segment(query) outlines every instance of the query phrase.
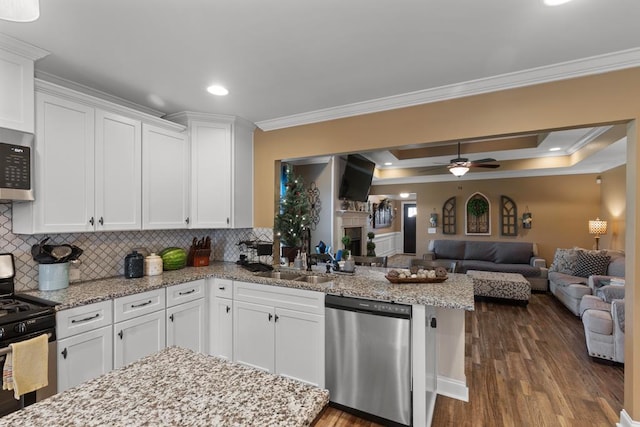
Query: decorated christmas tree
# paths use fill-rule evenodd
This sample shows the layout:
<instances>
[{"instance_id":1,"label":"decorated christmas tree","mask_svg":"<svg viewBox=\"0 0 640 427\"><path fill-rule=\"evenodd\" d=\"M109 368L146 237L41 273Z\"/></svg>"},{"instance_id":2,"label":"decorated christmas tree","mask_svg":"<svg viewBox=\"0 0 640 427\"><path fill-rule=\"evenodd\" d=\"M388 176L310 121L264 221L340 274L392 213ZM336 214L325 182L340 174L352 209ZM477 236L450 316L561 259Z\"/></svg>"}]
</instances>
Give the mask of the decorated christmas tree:
<instances>
[{"instance_id":1,"label":"decorated christmas tree","mask_svg":"<svg viewBox=\"0 0 640 427\"><path fill-rule=\"evenodd\" d=\"M306 235L310 220L310 204L307 192L304 187L302 178L295 175L290 167L287 167L285 177L285 193L280 202L280 213L276 215L275 222L275 231L280 237L281 242L284 246L295 247L300 247Z\"/></svg>"}]
</instances>

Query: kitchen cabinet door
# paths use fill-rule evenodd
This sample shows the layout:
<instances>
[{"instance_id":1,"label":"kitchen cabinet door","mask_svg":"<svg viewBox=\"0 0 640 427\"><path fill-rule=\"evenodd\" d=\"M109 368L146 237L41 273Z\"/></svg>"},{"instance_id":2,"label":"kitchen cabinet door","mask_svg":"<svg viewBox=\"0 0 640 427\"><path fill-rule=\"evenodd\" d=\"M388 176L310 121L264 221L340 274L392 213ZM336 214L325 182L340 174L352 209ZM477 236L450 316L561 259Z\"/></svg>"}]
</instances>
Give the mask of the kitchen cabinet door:
<instances>
[{"instance_id":1,"label":"kitchen cabinet door","mask_svg":"<svg viewBox=\"0 0 640 427\"><path fill-rule=\"evenodd\" d=\"M189 221L188 209L189 159L189 145L184 134L168 130L143 123L142 156L142 165L143 229L176 229L187 228Z\"/></svg>"},{"instance_id":2,"label":"kitchen cabinet door","mask_svg":"<svg viewBox=\"0 0 640 427\"><path fill-rule=\"evenodd\" d=\"M274 332L274 323L273 307L239 301L234 301L233 308L233 319L234 323L233 334L233 349L234 361L256 368L270 372L274 372L274 353L275 349Z\"/></svg>"},{"instance_id":3,"label":"kitchen cabinet door","mask_svg":"<svg viewBox=\"0 0 640 427\"><path fill-rule=\"evenodd\" d=\"M34 60L30 59L6 50L0 50L0 94L0 127L12 129L30 133L34 133Z\"/></svg>"},{"instance_id":4,"label":"kitchen cabinet door","mask_svg":"<svg viewBox=\"0 0 640 427\"><path fill-rule=\"evenodd\" d=\"M94 205L94 109L86 105L38 92L36 96L36 118L35 159L35 202L14 204L14 232L30 234L37 233L53 233L93 231L95 222Z\"/></svg>"},{"instance_id":5,"label":"kitchen cabinet door","mask_svg":"<svg viewBox=\"0 0 640 427\"><path fill-rule=\"evenodd\" d=\"M232 163L231 150L231 123L192 122L191 131L191 165L192 169L191 178L191 228L229 228L231 224L231 167ZM247 165L247 171L250 175L251 165Z\"/></svg>"},{"instance_id":6,"label":"kitchen cabinet door","mask_svg":"<svg viewBox=\"0 0 640 427\"><path fill-rule=\"evenodd\" d=\"M58 340L57 345L58 350L57 359L58 393L99 376L113 369L112 325Z\"/></svg>"},{"instance_id":7,"label":"kitchen cabinet door","mask_svg":"<svg viewBox=\"0 0 640 427\"><path fill-rule=\"evenodd\" d=\"M203 298L197 300L167 308L166 313L167 318L166 322L167 328L167 346L176 346L190 349L196 352L205 353L205 335L204 331L205 325L205 302Z\"/></svg>"},{"instance_id":8,"label":"kitchen cabinet door","mask_svg":"<svg viewBox=\"0 0 640 427\"><path fill-rule=\"evenodd\" d=\"M209 305L209 313L210 317L208 326L209 330L209 354L231 361L233 360L233 301L230 299L210 296Z\"/></svg>"},{"instance_id":9,"label":"kitchen cabinet door","mask_svg":"<svg viewBox=\"0 0 640 427\"><path fill-rule=\"evenodd\" d=\"M127 230L140 230L142 221L142 186L141 182L142 172L142 143L141 122L130 118L96 109L96 155L95 159L96 185L95 191L96 231Z\"/></svg>"},{"instance_id":10,"label":"kitchen cabinet door","mask_svg":"<svg viewBox=\"0 0 640 427\"><path fill-rule=\"evenodd\" d=\"M319 387L324 388L324 317L319 315L284 309L276 307L275 312L275 373L283 375Z\"/></svg>"},{"instance_id":11,"label":"kitchen cabinet door","mask_svg":"<svg viewBox=\"0 0 640 427\"><path fill-rule=\"evenodd\" d=\"M114 368L118 368L158 351L166 347L166 337L165 310L155 312L115 324L113 333L114 351Z\"/></svg>"}]
</instances>

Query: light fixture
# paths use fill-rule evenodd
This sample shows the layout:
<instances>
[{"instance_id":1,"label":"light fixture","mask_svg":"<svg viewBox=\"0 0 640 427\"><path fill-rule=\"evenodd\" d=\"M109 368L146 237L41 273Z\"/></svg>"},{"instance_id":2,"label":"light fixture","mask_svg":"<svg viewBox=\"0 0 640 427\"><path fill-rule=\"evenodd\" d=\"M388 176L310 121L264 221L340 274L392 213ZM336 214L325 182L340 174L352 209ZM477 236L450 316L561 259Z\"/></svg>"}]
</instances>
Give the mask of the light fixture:
<instances>
[{"instance_id":1,"label":"light fixture","mask_svg":"<svg viewBox=\"0 0 640 427\"><path fill-rule=\"evenodd\" d=\"M390 166L394 163L390 162L386 162L385 161L384 166Z\"/></svg>"},{"instance_id":2,"label":"light fixture","mask_svg":"<svg viewBox=\"0 0 640 427\"><path fill-rule=\"evenodd\" d=\"M0 19L15 22L31 22L37 20L40 14L39 9L39 0L0 0Z\"/></svg>"},{"instance_id":3,"label":"light fixture","mask_svg":"<svg viewBox=\"0 0 640 427\"><path fill-rule=\"evenodd\" d=\"M548 150L551 152L559 151L562 149L559 147L553 147Z\"/></svg>"},{"instance_id":4,"label":"light fixture","mask_svg":"<svg viewBox=\"0 0 640 427\"><path fill-rule=\"evenodd\" d=\"M595 220L589 220L588 224L589 226L589 233L595 235L596 246L596 250L600 249L599 248L599 241L600 235L607 233L607 220L600 220L598 216Z\"/></svg>"},{"instance_id":5,"label":"light fixture","mask_svg":"<svg viewBox=\"0 0 640 427\"><path fill-rule=\"evenodd\" d=\"M224 96L228 94L229 92L225 87L218 85L212 85L207 88L207 91L212 94L218 96Z\"/></svg>"},{"instance_id":6,"label":"light fixture","mask_svg":"<svg viewBox=\"0 0 640 427\"><path fill-rule=\"evenodd\" d=\"M401 193L398 195L402 198L407 198L409 197L409 193L403 193L405 192Z\"/></svg>"},{"instance_id":7,"label":"light fixture","mask_svg":"<svg viewBox=\"0 0 640 427\"><path fill-rule=\"evenodd\" d=\"M569 2L572 0L544 0L544 4L548 6L556 6L564 4Z\"/></svg>"},{"instance_id":8,"label":"light fixture","mask_svg":"<svg viewBox=\"0 0 640 427\"><path fill-rule=\"evenodd\" d=\"M460 165L455 165L457 166L449 167L449 171L454 175L458 177L462 177L464 175L469 171L469 167L464 166Z\"/></svg>"},{"instance_id":9,"label":"light fixture","mask_svg":"<svg viewBox=\"0 0 640 427\"><path fill-rule=\"evenodd\" d=\"M597 183L595 184L600 184L602 183L602 179L601 176L597 176L595 182Z\"/></svg>"}]
</instances>

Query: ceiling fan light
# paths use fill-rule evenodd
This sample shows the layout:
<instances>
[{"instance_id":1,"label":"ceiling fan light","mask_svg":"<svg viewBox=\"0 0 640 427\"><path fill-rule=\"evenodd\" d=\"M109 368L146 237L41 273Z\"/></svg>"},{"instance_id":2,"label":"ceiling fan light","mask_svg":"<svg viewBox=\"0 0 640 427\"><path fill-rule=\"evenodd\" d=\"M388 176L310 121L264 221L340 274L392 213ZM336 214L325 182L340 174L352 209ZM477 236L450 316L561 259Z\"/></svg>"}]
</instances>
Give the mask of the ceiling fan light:
<instances>
[{"instance_id":1,"label":"ceiling fan light","mask_svg":"<svg viewBox=\"0 0 640 427\"><path fill-rule=\"evenodd\" d=\"M457 165L458 166L449 167L449 171L455 176L460 177L466 174L469 170L469 168L465 166Z\"/></svg>"},{"instance_id":2,"label":"ceiling fan light","mask_svg":"<svg viewBox=\"0 0 640 427\"><path fill-rule=\"evenodd\" d=\"M0 0L0 19L15 22L31 22L37 20L40 14L39 9L39 0Z\"/></svg>"}]
</instances>

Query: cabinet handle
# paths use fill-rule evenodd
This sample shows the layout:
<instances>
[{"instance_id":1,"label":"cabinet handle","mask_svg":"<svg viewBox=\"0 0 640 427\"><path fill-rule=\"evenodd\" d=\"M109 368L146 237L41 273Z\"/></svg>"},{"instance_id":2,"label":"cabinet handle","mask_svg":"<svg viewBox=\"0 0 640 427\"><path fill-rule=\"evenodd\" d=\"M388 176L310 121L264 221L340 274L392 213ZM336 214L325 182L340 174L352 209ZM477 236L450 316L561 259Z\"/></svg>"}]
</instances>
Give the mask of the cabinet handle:
<instances>
[{"instance_id":1,"label":"cabinet handle","mask_svg":"<svg viewBox=\"0 0 640 427\"><path fill-rule=\"evenodd\" d=\"M60 353L62 354L64 359L68 358L67 357L67 348L64 348L62 352Z\"/></svg>"},{"instance_id":2,"label":"cabinet handle","mask_svg":"<svg viewBox=\"0 0 640 427\"><path fill-rule=\"evenodd\" d=\"M99 221L98 221L101 226L105 224L104 223L103 217L100 217Z\"/></svg>"},{"instance_id":3,"label":"cabinet handle","mask_svg":"<svg viewBox=\"0 0 640 427\"><path fill-rule=\"evenodd\" d=\"M118 335L122 341L123 337L123 332L122 329L118 334Z\"/></svg>"},{"instance_id":4,"label":"cabinet handle","mask_svg":"<svg viewBox=\"0 0 640 427\"><path fill-rule=\"evenodd\" d=\"M231 308L229 307L231 306L226 306L226 311L228 314Z\"/></svg>"},{"instance_id":5,"label":"cabinet handle","mask_svg":"<svg viewBox=\"0 0 640 427\"><path fill-rule=\"evenodd\" d=\"M271 321L273 317L273 316L270 312L268 315L268 320Z\"/></svg>"},{"instance_id":6,"label":"cabinet handle","mask_svg":"<svg viewBox=\"0 0 640 427\"><path fill-rule=\"evenodd\" d=\"M75 319L71 320L72 325L73 324L76 323L80 323L92 320L97 318L101 315L98 313L97 313L93 316L82 319L77 320Z\"/></svg>"},{"instance_id":7,"label":"cabinet handle","mask_svg":"<svg viewBox=\"0 0 640 427\"><path fill-rule=\"evenodd\" d=\"M190 221L188 216L185 220L186 224L189 224L189 220Z\"/></svg>"},{"instance_id":8,"label":"cabinet handle","mask_svg":"<svg viewBox=\"0 0 640 427\"><path fill-rule=\"evenodd\" d=\"M185 292L179 292L179 295L187 295L195 292L195 289L190 290Z\"/></svg>"},{"instance_id":9,"label":"cabinet handle","mask_svg":"<svg viewBox=\"0 0 640 427\"><path fill-rule=\"evenodd\" d=\"M218 288L220 289L218 290L225 290L225 287L223 286Z\"/></svg>"},{"instance_id":10,"label":"cabinet handle","mask_svg":"<svg viewBox=\"0 0 640 427\"><path fill-rule=\"evenodd\" d=\"M94 217L91 217L89 221L90 225L92 225L93 227L94 223Z\"/></svg>"},{"instance_id":11,"label":"cabinet handle","mask_svg":"<svg viewBox=\"0 0 640 427\"><path fill-rule=\"evenodd\" d=\"M169 317L172 322L174 321L174 316L172 313Z\"/></svg>"},{"instance_id":12,"label":"cabinet handle","mask_svg":"<svg viewBox=\"0 0 640 427\"><path fill-rule=\"evenodd\" d=\"M145 306L151 304L152 302L150 299L149 301L139 304L133 304L132 303L131 308L137 308Z\"/></svg>"},{"instance_id":13,"label":"cabinet handle","mask_svg":"<svg viewBox=\"0 0 640 427\"><path fill-rule=\"evenodd\" d=\"M226 220L227 225L231 224L230 223L230 218L227 217Z\"/></svg>"},{"instance_id":14,"label":"cabinet handle","mask_svg":"<svg viewBox=\"0 0 640 427\"><path fill-rule=\"evenodd\" d=\"M278 321L279 317L276 313L274 320L276 323Z\"/></svg>"}]
</instances>

